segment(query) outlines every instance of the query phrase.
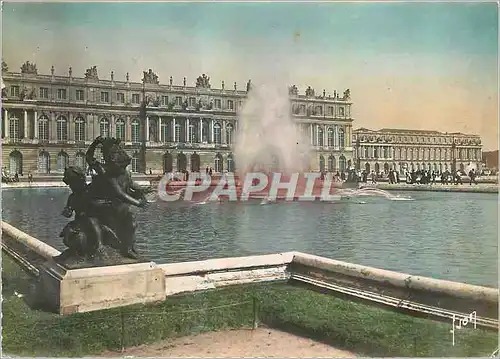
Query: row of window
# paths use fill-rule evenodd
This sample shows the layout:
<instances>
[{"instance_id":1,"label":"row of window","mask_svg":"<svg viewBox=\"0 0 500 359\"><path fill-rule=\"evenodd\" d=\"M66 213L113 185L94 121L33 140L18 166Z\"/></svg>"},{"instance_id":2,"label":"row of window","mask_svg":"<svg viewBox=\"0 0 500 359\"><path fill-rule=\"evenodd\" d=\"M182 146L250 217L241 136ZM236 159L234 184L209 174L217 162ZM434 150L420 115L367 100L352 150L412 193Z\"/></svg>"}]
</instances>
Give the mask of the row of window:
<instances>
[{"instance_id":1,"label":"row of window","mask_svg":"<svg viewBox=\"0 0 500 359\"><path fill-rule=\"evenodd\" d=\"M150 126L150 137L148 140L156 142L170 142L209 143L222 144L222 126L218 123L214 123L213 128L213 139L210 133L210 127L208 123L204 123L200 131L199 124L190 124L187 128L176 122L174 130L167 120L161 120L160 129L156 126ZM99 123L99 132L101 136L106 137L114 136L115 138L126 141L126 128L124 120L118 119L115 123L115 134L111 133L110 121L107 119L102 119ZM62 116L56 120L56 141L69 141L68 121ZM38 121L38 140L47 141L50 139L49 120L46 116L41 116ZM86 134L86 123L83 118L79 117L75 119L74 136L74 141L85 141L87 137ZM15 141L21 139L21 124L19 119L12 117L9 121L9 137ZM138 119L132 120L130 129L131 133L130 138L131 142L140 142L141 138L140 123ZM227 144L232 144L234 135L234 127L229 123L226 127L225 139Z\"/></svg>"},{"instance_id":2,"label":"row of window","mask_svg":"<svg viewBox=\"0 0 500 359\"><path fill-rule=\"evenodd\" d=\"M9 170L11 174L23 174L23 157L20 151L13 151L9 156ZM43 151L38 156L37 169L37 173L48 174L52 171L50 153ZM227 171L234 172L234 163L233 156L229 155L226 161L226 168L224 165L224 161L221 154L216 154L214 161L214 168L215 172L223 172L225 167ZM71 165L69 156L66 152L62 151L57 154L56 163L56 172L62 172ZM187 156L180 152L176 157L177 171L182 171L187 170ZM163 172L173 172L173 157L170 153L163 156ZM78 152L75 156L74 165L86 171L87 166L84 152ZM200 156L197 154L191 154L191 172L200 172ZM130 170L133 172L139 172L139 156L136 151L131 157ZM103 161L102 156L97 151L95 155L98 160Z\"/></svg>"},{"instance_id":3,"label":"row of window","mask_svg":"<svg viewBox=\"0 0 500 359\"><path fill-rule=\"evenodd\" d=\"M345 157L341 155L338 160L338 169L337 166L337 162L334 156L330 155L328 158L328 167L327 171L329 172L333 172L338 171L342 172L346 171L350 166L351 168L351 160L347 161ZM319 160L319 168L321 172L325 171L325 159L323 155L320 155Z\"/></svg>"},{"instance_id":4,"label":"row of window","mask_svg":"<svg viewBox=\"0 0 500 359\"><path fill-rule=\"evenodd\" d=\"M380 137L370 136L361 136L360 139L363 142L372 141L370 142L383 141L394 141L404 143L430 143L449 144L453 143L453 137L436 137L424 136L419 137L417 136L384 136ZM455 143L480 143L480 139L476 138L455 138ZM353 140L356 141L356 138L359 138L359 135L353 135Z\"/></svg>"},{"instance_id":5,"label":"row of window","mask_svg":"<svg viewBox=\"0 0 500 359\"><path fill-rule=\"evenodd\" d=\"M441 173L448 170L451 170L453 166L452 164L444 163L433 163L435 164L427 163L413 163L408 164L408 163L397 163L390 164L385 162L383 166L383 172L387 173L391 170L399 170L400 175L405 175L406 171L412 171L425 170L437 172L439 171ZM374 168L375 173L381 173L381 167L379 163L375 163ZM365 162L364 169L367 173L371 173L371 165ZM465 170L465 166L462 162L459 166L459 168L463 173Z\"/></svg>"},{"instance_id":6,"label":"row of window","mask_svg":"<svg viewBox=\"0 0 500 359\"><path fill-rule=\"evenodd\" d=\"M367 147L358 149L359 158L388 158L412 160L451 160L452 154L452 149L431 148L424 149L422 148L418 149L392 148L384 147L380 149L376 147L371 148ZM462 148L457 150L458 159L465 160L477 160L481 159L481 151L478 149L466 149Z\"/></svg>"},{"instance_id":7,"label":"row of window","mask_svg":"<svg viewBox=\"0 0 500 359\"><path fill-rule=\"evenodd\" d=\"M327 138L326 145L329 147L342 147L340 148L346 147L346 141L344 129L340 126L338 129L337 137L335 137L335 133L332 127L327 129ZM312 142L313 146L325 146L324 139L324 133L322 128L318 127L316 132L313 131L313 135Z\"/></svg>"},{"instance_id":8,"label":"row of window","mask_svg":"<svg viewBox=\"0 0 500 359\"><path fill-rule=\"evenodd\" d=\"M190 97L186 100L181 96L174 96L170 97L165 95L160 97L160 106L167 106L171 103L176 106L182 106L185 100L187 103L188 107L194 108L198 105L195 97ZM61 100L68 100L68 93L67 89L61 88L56 90L56 99ZM100 103L110 103L111 102L110 92L106 91L100 91ZM39 99L49 99L49 88L43 87L39 87ZM10 93L11 97L20 97L20 86L14 85L10 87ZM75 92L75 101L85 101L85 95L84 90L76 89ZM126 100L125 93L119 92L114 95L116 95L115 102L125 104ZM141 96L138 92L131 95L131 104L141 104ZM228 99L224 108L224 109L233 110L235 109L235 101ZM222 99L214 99L213 105L215 109L223 109ZM93 94L94 100L97 100Z\"/></svg>"},{"instance_id":9,"label":"row of window","mask_svg":"<svg viewBox=\"0 0 500 359\"><path fill-rule=\"evenodd\" d=\"M324 110L323 105L309 106L304 105L306 104L292 104L292 113L296 115L313 116L323 116ZM338 116L342 117L350 114L346 113L346 112L344 107L326 106L326 110L325 115L331 117Z\"/></svg>"}]
</instances>

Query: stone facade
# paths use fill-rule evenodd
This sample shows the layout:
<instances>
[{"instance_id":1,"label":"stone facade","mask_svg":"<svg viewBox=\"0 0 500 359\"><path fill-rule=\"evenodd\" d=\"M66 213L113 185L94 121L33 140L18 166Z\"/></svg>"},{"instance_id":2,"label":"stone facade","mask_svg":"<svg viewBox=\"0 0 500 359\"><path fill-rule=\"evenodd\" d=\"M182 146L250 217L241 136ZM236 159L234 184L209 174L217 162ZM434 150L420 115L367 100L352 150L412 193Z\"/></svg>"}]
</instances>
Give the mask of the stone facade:
<instances>
[{"instance_id":1,"label":"stone facade","mask_svg":"<svg viewBox=\"0 0 500 359\"><path fill-rule=\"evenodd\" d=\"M211 166L217 172L232 171L236 168L231 149L238 127L237 114L243 105L251 85L250 80L244 90L238 90L236 82L229 90L223 84L217 89L210 86L210 78L204 75L197 78L194 86L188 86L185 77L182 85L175 85L171 76L167 84L160 84L158 77L152 70L145 71L141 83L131 82L127 73L125 81L117 81L112 71L108 79L101 79L96 66L87 69L83 77L74 77L71 67L65 76L56 75L53 66L50 75L39 75L35 64L28 62L22 65L20 73L4 71L2 79L2 164L11 172L44 174L61 172L69 165L84 166L84 151L97 135L116 137L122 139L125 148L132 157L131 171L160 173L185 169L195 171ZM310 165L311 170L327 169L325 158L333 159L334 167L330 166L330 170L342 169L352 163L352 147L351 142L352 126L350 92L316 95L313 89L308 87L302 96L296 86L290 86L289 90L293 118L302 131L308 134L313 152ZM141 103L147 102L146 116L140 116Z\"/></svg>"},{"instance_id":2,"label":"stone facade","mask_svg":"<svg viewBox=\"0 0 500 359\"><path fill-rule=\"evenodd\" d=\"M373 170L378 173L383 172L387 173L390 169L394 169L403 174L407 171L423 169L436 171L459 170L466 172L471 168L481 171L482 155L482 144L479 136L460 133L444 133L436 131L392 129L382 129L377 131L362 128L354 130L353 139L355 149L356 167L360 169Z\"/></svg>"}]
</instances>

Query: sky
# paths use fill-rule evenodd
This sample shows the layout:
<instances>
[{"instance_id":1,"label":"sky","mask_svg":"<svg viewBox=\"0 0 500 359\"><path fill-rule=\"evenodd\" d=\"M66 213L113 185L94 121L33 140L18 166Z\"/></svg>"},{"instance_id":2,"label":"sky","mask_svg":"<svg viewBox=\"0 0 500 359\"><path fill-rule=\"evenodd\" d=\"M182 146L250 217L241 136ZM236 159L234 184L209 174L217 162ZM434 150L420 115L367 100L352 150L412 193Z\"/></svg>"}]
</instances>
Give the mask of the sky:
<instances>
[{"instance_id":1,"label":"sky","mask_svg":"<svg viewBox=\"0 0 500 359\"><path fill-rule=\"evenodd\" d=\"M235 2L203 3L42 3L28 4L3 2L2 56L11 71L18 71L23 61L35 61L40 73L49 74L53 64L56 74L67 75L70 65L74 76L83 76L86 68L97 64L100 77L109 79L111 70L115 72L115 80L124 80L128 71L132 81L140 81L142 72L150 68L158 74L161 83L167 84L170 76L180 85L184 76L191 85L202 72L211 77L212 87L219 87L224 79L227 89L236 81L242 90L249 78L255 84L271 81L278 74L285 77L288 85L296 84L302 94L309 85L318 93L351 90L354 127L421 129L479 134L483 137L484 150L498 150L498 11L496 3L368 3L364 2L308 3L239 3Z\"/></svg>"}]
</instances>

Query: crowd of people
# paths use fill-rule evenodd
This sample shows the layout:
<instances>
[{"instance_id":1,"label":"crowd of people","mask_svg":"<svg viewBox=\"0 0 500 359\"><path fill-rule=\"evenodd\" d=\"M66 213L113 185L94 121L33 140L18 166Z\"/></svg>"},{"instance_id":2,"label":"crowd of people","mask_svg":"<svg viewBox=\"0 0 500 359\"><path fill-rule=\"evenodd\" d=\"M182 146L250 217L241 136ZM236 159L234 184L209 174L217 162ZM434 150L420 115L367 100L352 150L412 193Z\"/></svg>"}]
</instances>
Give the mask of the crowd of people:
<instances>
[{"instance_id":1,"label":"crowd of people","mask_svg":"<svg viewBox=\"0 0 500 359\"><path fill-rule=\"evenodd\" d=\"M474 169L471 169L468 174L458 171L451 171L447 170L443 172L424 170L417 170L405 171L404 178L400 178L400 173L392 169L385 173L377 173L373 170L369 172L365 170L358 170L350 169L345 171L339 171L331 175L335 182L355 182L376 184L380 179L387 179L390 184L397 184L401 183L412 184L428 184L430 185L438 183L445 185L453 184L455 185L459 185L463 184L463 177L467 176L470 185L474 184L478 185L477 180L478 175ZM322 173L321 176L322 179L330 175L326 173Z\"/></svg>"}]
</instances>

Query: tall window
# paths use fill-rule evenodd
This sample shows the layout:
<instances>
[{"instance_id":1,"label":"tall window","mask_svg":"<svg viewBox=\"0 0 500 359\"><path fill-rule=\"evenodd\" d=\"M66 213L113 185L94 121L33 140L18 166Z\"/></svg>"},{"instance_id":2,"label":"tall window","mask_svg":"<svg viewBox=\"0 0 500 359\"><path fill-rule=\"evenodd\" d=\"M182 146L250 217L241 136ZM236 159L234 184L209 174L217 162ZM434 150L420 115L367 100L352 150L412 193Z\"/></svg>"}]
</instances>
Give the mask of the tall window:
<instances>
[{"instance_id":1,"label":"tall window","mask_svg":"<svg viewBox=\"0 0 500 359\"><path fill-rule=\"evenodd\" d=\"M110 125L109 120L105 119L107 118L102 118L100 122L100 135L103 137L109 137L110 135Z\"/></svg>"},{"instance_id":2,"label":"tall window","mask_svg":"<svg viewBox=\"0 0 500 359\"><path fill-rule=\"evenodd\" d=\"M42 99L48 99L49 95L48 97L49 90L48 88L40 87L39 92L39 97Z\"/></svg>"},{"instance_id":3,"label":"tall window","mask_svg":"<svg viewBox=\"0 0 500 359\"><path fill-rule=\"evenodd\" d=\"M76 90L75 94L76 96L76 101L84 101L84 91L82 90Z\"/></svg>"},{"instance_id":4,"label":"tall window","mask_svg":"<svg viewBox=\"0 0 500 359\"><path fill-rule=\"evenodd\" d=\"M228 124L226 127L226 143L230 145L233 143L233 133L234 129L232 124Z\"/></svg>"},{"instance_id":5,"label":"tall window","mask_svg":"<svg viewBox=\"0 0 500 359\"><path fill-rule=\"evenodd\" d=\"M49 137L49 121L47 117L43 115L39 118L38 123L38 135L40 140L44 141L48 141Z\"/></svg>"},{"instance_id":6,"label":"tall window","mask_svg":"<svg viewBox=\"0 0 500 359\"><path fill-rule=\"evenodd\" d=\"M178 123L176 123L175 126L175 133L174 142L180 142L181 125Z\"/></svg>"},{"instance_id":7,"label":"tall window","mask_svg":"<svg viewBox=\"0 0 500 359\"><path fill-rule=\"evenodd\" d=\"M125 139L125 124L124 120L120 119L119 118L116 122L116 138L121 140L124 141Z\"/></svg>"},{"instance_id":8,"label":"tall window","mask_svg":"<svg viewBox=\"0 0 500 359\"><path fill-rule=\"evenodd\" d=\"M66 98L66 89L58 89L57 92L57 98L60 100L65 100Z\"/></svg>"},{"instance_id":9,"label":"tall window","mask_svg":"<svg viewBox=\"0 0 500 359\"><path fill-rule=\"evenodd\" d=\"M168 96L162 96L161 99L161 105L164 106L168 106L169 102L168 101Z\"/></svg>"},{"instance_id":10,"label":"tall window","mask_svg":"<svg viewBox=\"0 0 500 359\"><path fill-rule=\"evenodd\" d=\"M125 103L125 98L124 93L118 93L116 94L117 98L117 102L120 103Z\"/></svg>"},{"instance_id":11,"label":"tall window","mask_svg":"<svg viewBox=\"0 0 500 359\"><path fill-rule=\"evenodd\" d=\"M222 156L219 154L217 154L215 158L215 161L214 166L215 172L217 172L219 173L223 171L223 165Z\"/></svg>"},{"instance_id":12,"label":"tall window","mask_svg":"<svg viewBox=\"0 0 500 359\"><path fill-rule=\"evenodd\" d=\"M191 122L188 127L188 136L187 141L188 143L192 143L196 142L194 140L195 129L193 124Z\"/></svg>"},{"instance_id":13,"label":"tall window","mask_svg":"<svg viewBox=\"0 0 500 359\"><path fill-rule=\"evenodd\" d=\"M132 94L132 103L135 104L139 104L140 102L140 98L139 94Z\"/></svg>"},{"instance_id":14,"label":"tall window","mask_svg":"<svg viewBox=\"0 0 500 359\"><path fill-rule=\"evenodd\" d=\"M56 121L56 133L57 141L67 141L68 139L68 128L67 119L63 116L59 116Z\"/></svg>"},{"instance_id":15,"label":"tall window","mask_svg":"<svg viewBox=\"0 0 500 359\"><path fill-rule=\"evenodd\" d=\"M227 159L227 171L230 172L234 172L234 161L232 155L229 155Z\"/></svg>"},{"instance_id":16,"label":"tall window","mask_svg":"<svg viewBox=\"0 0 500 359\"><path fill-rule=\"evenodd\" d=\"M334 145L334 132L332 128L328 128L327 133L327 144L329 147L333 147Z\"/></svg>"},{"instance_id":17,"label":"tall window","mask_svg":"<svg viewBox=\"0 0 500 359\"><path fill-rule=\"evenodd\" d=\"M109 92L101 92L101 102L106 103L110 102L109 101Z\"/></svg>"},{"instance_id":18,"label":"tall window","mask_svg":"<svg viewBox=\"0 0 500 359\"><path fill-rule=\"evenodd\" d=\"M234 101L232 100L228 100L227 105L228 103L228 109L230 110L234 110Z\"/></svg>"},{"instance_id":19,"label":"tall window","mask_svg":"<svg viewBox=\"0 0 500 359\"><path fill-rule=\"evenodd\" d=\"M16 85L10 87L11 98L12 97L18 97L20 93L20 89L19 86L14 86Z\"/></svg>"},{"instance_id":20,"label":"tall window","mask_svg":"<svg viewBox=\"0 0 500 359\"><path fill-rule=\"evenodd\" d=\"M341 148L345 147L345 139L344 130L341 128L340 127L338 131L339 143L339 147ZM339 163L340 165L340 161L339 159Z\"/></svg>"},{"instance_id":21,"label":"tall window","mask_svg":"<svg viewBox=\"0 0 500 359\"><path fill-rule=\"evenodd\" d=\"M335 157L331 155L328 158L328 171L331 172L335 171L336 164L335 161Z\"/></svg>"},{"instance_id":22,"label":"tall window","mask_svg":"<svg viewBox=\"0 0 500 359\"><path fill-rule=\"evenodd\" d=\"M20 122L18 118L12 117L9 120L9 135L12 140L17 141L20 139Z\"/></svg>"},{"instance_id":23,"label":"tall window","mask_svg":"<svg viewBox=\"0 0 500 359\"><path fill-rule=\"evenodd\" d=\"M50 157L48 153L44 151L40 153L38 159L38 168L37 168L39 173L46 174L50 173Z\"/></svg>"},{"instance_id":24,"label":"tall window","mask_svg":"<svg viewBox=\"0 0 500 359\"><path fill-rule=\"evenodd\" d=\"M131 171L135 173L139 172L139 156L137 152L135 152L132 157L131 160Z\"/></svg>"},{"instance_id":25,"label":"tall window","mask_svg":"<svg viewBox=\"0 0 500 359\"><path fill-rule=\"evenodd\" d=\"M161 134L160 135L160 142L167 142L169 130L168 127L168 121L164 120L165 119L160 119Z\"/></svg>"},{"instance_id":26,"label":"tall window","mask_svg":"<svg viewBox=\"0 0 500 359\"><path fill-rule=\"evenodd\" d=\"M131 124L131 138L132 142L140 142L140 125L138 120L136 119L134 119Z\"/></svg>"},{"instance_id":27,"label":"tall window","mask_svg":"<svg viewBox=\"0 0 500 359\"><path fill-rule=\"evenodd\" d=\"M69 156L64 152L62 151L58 153L57 158L57 169L59 172L63 172L68 166L69 168Z\"/></svg>"},{"instance_id":28,"label":"tall window","mask_svg":"<svg viewBox=\"0 0 500 359\"><path fill-rule=\"evenodd\" d=\"M85 121L83 118L79 117L75 119L75 141L85 141Z\"/></svg>"},{"instance_id":29,"label":"tall window","mask_svg":"<svg viewBox=\"0 0 500 359\"><path fill-rule=\"evenodd\" d=\"M318 146L322 146L324 145L323 140L323 131L322 127L318 126Z\"/></svg>"},{"instance_id":30,"label":"tall window","mask_svg":"<svg viewBox=\"0 0 500 359\"><path fill-rule=\"evenodd\" d=\"M79 152L76 154L75 161L75 165L83 170L87 169L86 168L86 165L85 154L81 152Z\"/></svg>"},{"instance_id":31,"label":"tall window","mask_svg":"<svg viewBox=\"0 0 500 359\"><path fill-rule=\"evenodd\" d=\"M220 144L221 142L221 128L220 124L216 123L215 123L213 127L214 135L214 143L216 144Z\"/></svg>"},{"instance_id":32,"label":"tall window","mask_svg":"<svg viewBox=\"0 0 500 359\"><path fill-rule=\"evenodd\" d=\"M221 100L219 99L215 99L214 102L214 107L217 109L221 109Z\"/></svg>"},{"instance_id":33,"label":"tall window","mask_svg":"<svg viewBox=\"0 0 500 359\"><path fill-rule=\"evenodd\" d=\"M342 156L344 155L340 156L339 161L339 169L341 172L346 170L346 160L344 156Z\"/></svg>"}]
</instances>

